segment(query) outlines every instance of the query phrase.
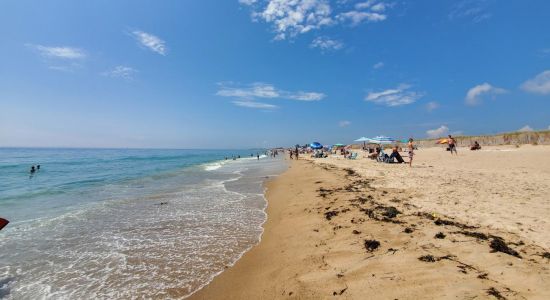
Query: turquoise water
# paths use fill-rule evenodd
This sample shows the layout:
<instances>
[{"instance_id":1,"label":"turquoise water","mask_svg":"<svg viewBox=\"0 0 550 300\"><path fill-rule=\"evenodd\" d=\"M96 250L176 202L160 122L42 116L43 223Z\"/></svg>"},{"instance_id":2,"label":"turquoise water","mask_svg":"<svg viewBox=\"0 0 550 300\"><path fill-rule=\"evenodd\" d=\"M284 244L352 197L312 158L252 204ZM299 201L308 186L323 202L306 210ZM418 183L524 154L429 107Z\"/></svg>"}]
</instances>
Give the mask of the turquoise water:
<instances>
[{"instance_id":1,"label":"turquoise water","mask_svg":"<svg viewBox=\"0 0 550 300\"><path fill-rule=\"evenodd\" d=\"M0 233L0 297L16 299L57 298L181 297L193 292L234 261L258 240L265 217L263 191L263 182L266 177L277 175L286 168L282 160L269 158L263 155L259 161L256 157L257 150L155 150L85 149L10 149L0 149L0 216L11 221ZM31 176L29 168L39 163L42 168ZM232 155L240 155L242 159L232 160Z\"/></svg>"}]
</instances>

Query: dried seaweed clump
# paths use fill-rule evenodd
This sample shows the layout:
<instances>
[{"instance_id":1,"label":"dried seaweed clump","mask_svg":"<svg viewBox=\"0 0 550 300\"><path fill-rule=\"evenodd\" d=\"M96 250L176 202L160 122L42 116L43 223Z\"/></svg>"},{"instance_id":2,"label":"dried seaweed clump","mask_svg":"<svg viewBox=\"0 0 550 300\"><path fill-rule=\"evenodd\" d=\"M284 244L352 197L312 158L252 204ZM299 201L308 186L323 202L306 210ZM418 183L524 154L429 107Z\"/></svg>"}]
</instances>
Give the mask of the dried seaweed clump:
<instances>
[{"instance_id":1,"label":"dried seaweed clump","mask_svg":"<svg viewBox=\"0 0 550 300\"><path fill-rule=\"evenodd\" d=\"M380 244L380 242L376 240L365 240L364 245L366 249L368 252L372 252L378 248L379 248Z\"/></svg>"},{"instance_id":2,"label":"dried seaweed clump","mask_svg":"<svg viewBox=\"0 0 550 300\"><path fill-rule=\"evenodd\" d=\"M521 258L520 254L516 251L508 246L505 241L502 238L494 236L492 242L491 240L490 246L492 250L491 252L500 252L508 254L516 257Z\"/></svg>"}]
</instances>

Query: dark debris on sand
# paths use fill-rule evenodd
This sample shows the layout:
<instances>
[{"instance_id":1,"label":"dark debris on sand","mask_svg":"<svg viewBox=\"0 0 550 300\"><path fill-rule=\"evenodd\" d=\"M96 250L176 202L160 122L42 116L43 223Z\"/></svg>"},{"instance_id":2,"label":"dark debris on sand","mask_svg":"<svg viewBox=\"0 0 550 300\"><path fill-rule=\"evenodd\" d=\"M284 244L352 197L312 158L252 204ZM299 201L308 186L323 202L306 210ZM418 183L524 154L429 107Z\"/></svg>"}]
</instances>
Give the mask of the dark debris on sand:
<instances>
[{"instance_id":1,"label":"dark debris on sand","mask_svg":"<svg viewBox=\"0 0 550 300\"><path fill-rule=\"evenodd\" d=\"M434 224L440 226L445 225L457 227L463 229L472 229L476 228L476 227L463 224L449 220L445 220L439 218L434 221Z\"/></svg>"},{"instance_id":2,"label":"dark debris on sand","mask_svg":"<svg viewBox=\"0 0 550 300\"><path fill-rule=\"evenodd\" d=\"M410 233L414 232L414 229L409 227L406 227L403 232L407 233L411 234Z\"/></svg>"},{"instance_id":3,"label":"dark debris on sand","mask_svg":"<svg viewBox=\"0 0 550 300\"><path fill-rule=\"evenodd\" d=\"M478 232L466 231L458 231L452 233L458 233L462 234L466 236L473 237L480 240L488 240L489 238L489 236L483 233Z\"/></svg>"},{"instance_id":4,"label":"dark debris on sand","mask_svg":"<svg viewBox=\"0 0 550 300\"><path fill-rule=\"evenodd\" d=\"M341 295L348 289L347 287L343 289L338 292L334 291L333 293L333 296Z\"/></svg>"},{"instance_id":5,"label":"dark debris on sand","mask_svg":"<svg viewBox=\"0 0 550 300\"><path fill-rule=\"evenodd\" d=\"M432 255L424 255L417 258L421 261L428 262L436 262L436 258Z\"/></svg>"},{"instance_id":6,"label":"dark debris on sand","mask_svg":"<svg viewBox=\"0 0 550 300\"><path fill-rule=\"evenodd\" d=\"M492 250L491 252L500 252L508 254L516 257L521 258L520 254L516 251L508 246L505 241L501 238L496 236L493 236L493 238L490 244L490 246Z\"/></svg>"},{"instance_id":7,"label":"dark debris on sand","mask_svg":"<svg viewBox=\"0 0 550 300\"><path fill-rule=\"evenodd\" d=\"M339 212L337 211L329 211L324 213L325 217L327 220L331 220L333 217L337 216Z\"/></svg>"},{"instance_id":8,"label":"dark debris on sand","mask_svg":"<svg viewBox=\"0 0 550 300\"><path fill-rule=\"evenodd\" d=\"M437 233L434 237L438 239L443 239L447 236L442 232L438 232L440 233Z\"/></svg>"},{"instance_id":9,"label":"dark debris on sand","mask_svg":"<svg viewBox=\"0 0 550 300\"><path fill-rule=\"evenodd\" d=\"M542 257L548 259L550 259L550 252L545 252L539 255Z\"/></svg>"},{"instance_id":10,"label":"dark debris on sand","mask_svg":"<svg viewBox=\"0 0 550 300\"><path fill-rule=\"evenodd\" d=\"M493 287L492 287L487 290L487 294L493 296L499 300L506 300L507 298L503 296L500 292Z\"/></svg>"},{"instance_id":11,"label":"dark debris on sand","mask_svg":"<svg viewBox=\"0 0 550 300\"><path fill-rule=\"evenodd\" d=\"M365 240L364 243L364 245L366 249L368 252L372 252L378 248L379 248L380 244L380 242L376 240Z\"/></svg>"}]
</instances>

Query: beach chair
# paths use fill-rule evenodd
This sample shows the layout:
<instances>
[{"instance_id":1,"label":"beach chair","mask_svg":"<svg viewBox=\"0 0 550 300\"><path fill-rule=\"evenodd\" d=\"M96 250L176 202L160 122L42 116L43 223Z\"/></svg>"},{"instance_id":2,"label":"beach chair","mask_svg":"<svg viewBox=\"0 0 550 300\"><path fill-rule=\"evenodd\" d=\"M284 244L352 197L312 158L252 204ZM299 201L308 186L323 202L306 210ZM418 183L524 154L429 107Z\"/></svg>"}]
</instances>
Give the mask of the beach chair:
<instances>
[{"instance_id":1,"label":"beach chair","mask_svg":"<svg viewBox=\"0 0 550 300\"><path fill-rule=\"evenodd\" d=\"M348 159L354 160L357 159L357 155L359 155L355 152L352 152L352 153Z\"/></svg>"}]
</instances>

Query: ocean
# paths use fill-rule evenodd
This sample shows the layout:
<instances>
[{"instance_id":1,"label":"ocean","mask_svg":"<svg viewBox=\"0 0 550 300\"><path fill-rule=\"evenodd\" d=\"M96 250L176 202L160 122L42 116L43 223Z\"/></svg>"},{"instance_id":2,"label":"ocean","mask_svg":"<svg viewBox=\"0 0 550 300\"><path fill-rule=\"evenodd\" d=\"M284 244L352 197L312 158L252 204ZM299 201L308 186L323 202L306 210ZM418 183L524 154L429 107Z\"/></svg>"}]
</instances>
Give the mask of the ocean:
<instances>
[{"instance_id":1,"label":"ocean","mask_svg":"<svg viewBox=\"0 0 550 300\"><path fill-rule=\"evenodd\" d=\"M187 296L209 282L216 275L232 264L247 250L259 241L265 219L264 181L283 172L287 167L283 159L266 157L261 150L156 150L134 149L46 149L2 148L0 152L0 217L10 220L10 224L0 231L0 298L13 299L150 298L179 298ZM30 166L40 164L41 168L31 176ZM232 156L239 155L240 159L232 160Z\"/></svg>"}]
</instances>

